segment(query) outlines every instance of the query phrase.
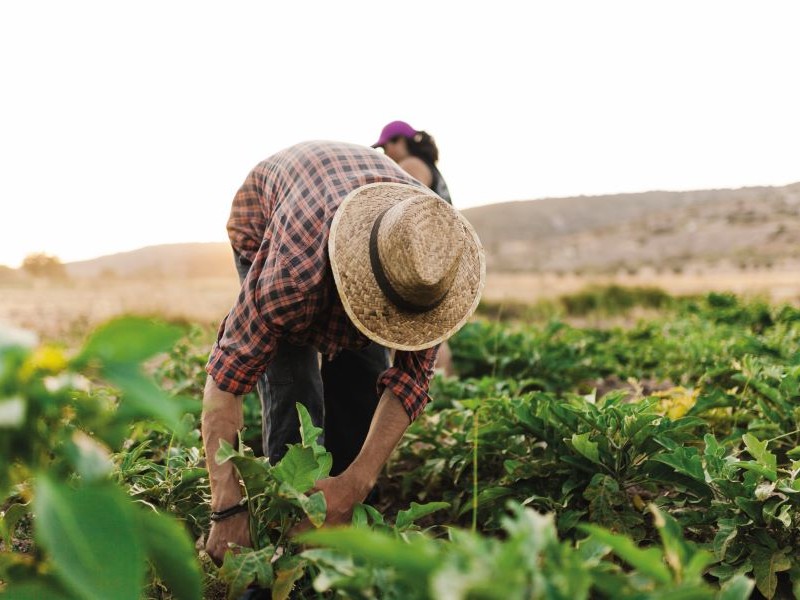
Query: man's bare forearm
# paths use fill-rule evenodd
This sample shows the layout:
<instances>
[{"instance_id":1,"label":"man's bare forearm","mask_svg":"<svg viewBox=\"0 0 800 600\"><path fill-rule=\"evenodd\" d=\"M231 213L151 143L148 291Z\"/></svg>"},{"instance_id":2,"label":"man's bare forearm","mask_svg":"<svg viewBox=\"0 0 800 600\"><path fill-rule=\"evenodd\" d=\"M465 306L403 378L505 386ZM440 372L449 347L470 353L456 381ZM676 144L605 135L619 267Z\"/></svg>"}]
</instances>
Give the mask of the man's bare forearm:
<instances>
[{"instance_id":1,"label":"man's bare forearm","mask_svg":"<svg viewBox=\"0 0 800 600\"><path fill-rule=\"evenodd\" d=\"M375 483L381 470L409 426L410 420L400 400L387 388L383 393L380 399L371 423L367 436L360 452L353 462L346 470L343 475L352 481L360 495L366 495Z\"/></svg>"},{"instance_id":2,"label":"man's bare forearm","mask_svg":"<svg viewBox=\"0 0 800 600\"><path fill-rule=\"evenodd\" d=\"M212 378L208 376L204 391L202 417L202 433L211 490L211 510L220 510L230 507L241 500L238 478L233 464L229 462L220 465L216 463L215 456L220 445L219 440L223 439L235 445L236 436L243 424L242 400L233 394L220 390Z\"/></svg>"}]
</instances>

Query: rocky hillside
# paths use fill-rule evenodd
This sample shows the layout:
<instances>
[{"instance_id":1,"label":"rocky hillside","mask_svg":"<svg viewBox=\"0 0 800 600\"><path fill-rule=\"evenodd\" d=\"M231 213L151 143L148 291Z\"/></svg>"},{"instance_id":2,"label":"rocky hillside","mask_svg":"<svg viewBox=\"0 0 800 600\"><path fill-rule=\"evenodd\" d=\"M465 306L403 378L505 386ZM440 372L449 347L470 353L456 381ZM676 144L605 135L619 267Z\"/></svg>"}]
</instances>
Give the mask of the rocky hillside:
<instances>
[{"instance_id":1,"label":"rocky hillside","mask_svg":"<svg viewBox=\"0 0 800 600\"><path fill-rule=\"evenodd\" d=\"M746 268L764 268L800 264L800 183L787 186L682 192L651 192L634 194L549 199L492 204L463 211L477 229L487 251L489 269L494 272L553 272L582 274L667 269L676 272L688 269L723 267ZM66 265L70 277L236 277L228 243L199 243L155 246Z\"/></svg>"},{"instance_id":2,"label":"rocky hillside","mask_svg":"<svg viewBox=\"0 0 800 600\"><path fill-rule=\"evenodd\" d=\"M686 268L725 266L744 267L768 267L800 261L800 183L782 187L765 187L689 192L654 192L608 196L567 198L497 204L466 210L465 214L475 226L487 250L489 269L496 271L603 273L623 270L634 271L644 268L680 270Z\"/></svg>"}]
</instances>

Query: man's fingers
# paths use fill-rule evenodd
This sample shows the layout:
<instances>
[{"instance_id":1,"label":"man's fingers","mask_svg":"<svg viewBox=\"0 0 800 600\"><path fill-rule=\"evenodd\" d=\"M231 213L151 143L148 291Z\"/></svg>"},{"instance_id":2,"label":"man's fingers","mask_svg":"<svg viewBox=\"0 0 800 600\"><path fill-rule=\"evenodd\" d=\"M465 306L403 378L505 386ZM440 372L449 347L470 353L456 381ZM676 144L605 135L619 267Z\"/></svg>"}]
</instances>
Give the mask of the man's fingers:
<instances>
[{"instance_id":1,"label":"man's fingers","mask_svg":"<svg viewBox=\"0 0 800 600\"><path fill-rule=\"evenodd\" d=\"M206 548L206 552L207 552L209 556L217 567L221 567L224 561L225 551L220 553L217 549ZM226 547L225 550L229 550Z\"/></svg>"},{"instance_id":2,"label":"man's fingers","mask_svg":"<svg viewBox=\"0 0 800 600\"><path fill-rule=\"evenodd\" d=\"M227 552L231 552L235 554L241 551L241 547L250 547L249 534L243 539L241 544L231 540L231 536L225 535L221 535L213 530L206 541L205 548L206 552L212 560L218 567L222 565L225 556ZM232 540L236 540L235 535Z\"/></svg>"}]
</instances>

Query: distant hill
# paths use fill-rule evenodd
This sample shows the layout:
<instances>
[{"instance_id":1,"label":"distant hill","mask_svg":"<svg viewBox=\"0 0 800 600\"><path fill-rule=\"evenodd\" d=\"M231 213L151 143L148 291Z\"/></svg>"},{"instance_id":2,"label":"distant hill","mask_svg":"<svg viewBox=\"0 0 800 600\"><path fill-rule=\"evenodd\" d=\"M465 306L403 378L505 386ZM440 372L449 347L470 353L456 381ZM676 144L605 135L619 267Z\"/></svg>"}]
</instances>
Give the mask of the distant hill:
<instances>
[{"instance_id":1,"label":"distant hill","mask_svg":"<svg viewBox=\"0 0 800 600\"><path fill-rule=\"evenodd\" d=\"M800 264L800 182L784 187L753 187L737 189L678 192L653 192L587 197L555 198L502 203L468 209L463 212L476 228L487 251L488 267L491 271L605 273L627 270L632 272L643 268L680 270L689 268L725 265L741 268ZM70 277L236 277L229 245L223 242L159 245L65 265Z\"/></svg>"},{"instance_id":2,"label":"distant hill","mask_svg":"<svg viewBox=\"0 0 800 600\"><path fill-rule=\"evenodd\" d=\"M754 187L737 189L681 192L660 192L551 199L496 204L465 210L464 214L475 227L487 251L488 267L495 271L551 272L610 272L622 269L634 271L644 267L679 269L691 266L714 266L726 262L739 267L765 267L800 260L800 182L784 187Z\"/></svg>"},{"instance_id":3,"label":"distant hill","mask_svg":"<svg viewBox=\"0 0 800 600\"><path fill-rule=\"evenodd\" d=\"M226 243L185 243L150 246L136 250L104 256L94 259L66 264L68 276L77 278L105 276L110 277L201 277L236 276L230 245Z\"/></svg>"}]
</instances>

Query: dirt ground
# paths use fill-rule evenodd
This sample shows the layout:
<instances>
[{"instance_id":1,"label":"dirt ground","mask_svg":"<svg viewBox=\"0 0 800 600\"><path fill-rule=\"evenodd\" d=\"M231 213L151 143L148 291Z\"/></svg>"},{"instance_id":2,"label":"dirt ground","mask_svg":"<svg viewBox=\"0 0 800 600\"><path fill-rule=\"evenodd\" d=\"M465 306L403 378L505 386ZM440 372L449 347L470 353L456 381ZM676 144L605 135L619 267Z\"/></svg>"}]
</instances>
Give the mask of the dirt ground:
<instances>
[{"instance_id":1,"label":"dirt ground","mask_svg":"<svg viewBox=\"0 0 800 600\"><path fill-rule=\"evenodd\" d=\"M73 339L81 336L92 326L119 314L134 314L157 315L172 319L182 319L216 326L228 311L238 292L238 282L231 278L197 278L180 280L90 280L53 283L34 281L12 284L0 284L0 323L33 331L46 339ZM711 274L647 274L594 277L580 277L571 275L493 274L488 275L484 296L486 300L531 302L578 291L588 285L616 283L627 286L657 286L674 295L700 293L708 291L730 291L750 296L764 296L780 302L800 303L800 274L795 271L730 271Z\"/></svg>"},{"instance_id":2,"label":"dirt ground","mask_svg":"<svg viewBox=\"0 0 800 600\"><path fill-rule=\"evenodd\" d=\"M793 270L773 270L753 271L728 270L719 272L677 274L673 273L648 273L599 276L585 276L546 274L509 274L501 273L488 275L484 298L495 301L512 300L529 302L576 292L590 285L605 285L614 283L625 286L637 286L658 287L675 296L696 294L712 291L727 291L750 297L756 296L768 298L776 302L800 303L800 272Z\"/></svg>"},{"instance_id":3,"label":"dirt ground","mask_svg":"<svg viewBox=\"0 0 800 600\"><path fill-rule=\"evenodd\" d=\"M75 280L61 283L38 281L10 286L0 285L0 323L36 332L45 339L61 339L72 340L83 335L89 328L110 318L124 314L152 315L172 319L182 319L216 326L227 313L238 294L238 282L232 278L196 279L179 280Z\"/></svg>"}]
</instances>

